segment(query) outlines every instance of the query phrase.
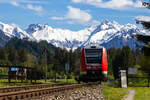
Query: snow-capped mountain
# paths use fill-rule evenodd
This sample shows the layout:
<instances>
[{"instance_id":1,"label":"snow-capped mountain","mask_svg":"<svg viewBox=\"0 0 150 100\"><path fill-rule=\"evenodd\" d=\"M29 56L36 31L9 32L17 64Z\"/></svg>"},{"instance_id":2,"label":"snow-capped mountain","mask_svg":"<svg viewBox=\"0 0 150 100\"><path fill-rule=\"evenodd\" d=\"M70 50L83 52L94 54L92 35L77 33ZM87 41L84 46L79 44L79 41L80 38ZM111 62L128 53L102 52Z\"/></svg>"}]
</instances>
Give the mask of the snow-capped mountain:
<instances>
[{"instance_id":1,"label":"snow-capped mountain","mask_svg":"<svg viewBox=\"0 0 150 100\"><path fill-rule=\"evenodd\" d=\"M0 47L3 46L1 47L6 46L4 45L8 42L10 38L7 36L5 34L1 29L0 32Z\"/></svg>"},{"instance_id":2,"label":"snow-capped mountain","mask_svg":"<svg viewBox=\"0 0 150 100\"><path fill-rule=\"evenodd\" d=\"M132 48L136 48L136 44L139 44L139 42L137 42L135 38L132 38L132 35L135 34L139 33L141 30L136 26L131 24L123 25L119 25L117 22L113 21L112 22L108 21L105 21L101 23L102 24L91 26L89 27L79 31L73 31L65 29L52 28L52 27L46 24L45 25L39 24L32 24L25 30L20 29L18 26L5 24L4 23L0 23L0 30L7 36L11 38L14 37L21 38L19 39L28 38L29 40L38 41L45 40L51 43L57 47L65 48L67 49L71 49L69 48L75 49L79 47L84 47L82 46L93 44L106 46L104 47L108 48L113 47L120 48L126 45L130 46Z\"/></svg>"},{"instance_id":3,"label":"snow-capped mountain","mask_svg":"<svg viewBox=\"0 0 150 100\"><path fill-rule=\"evenodd\" d=\"M31 36L25 31L20 28L18 28L20 27L14 24L11 24L11 25L0 22L0 29L3 33L4 32L5 35L11 38L16 37L20 39L26 38L31 39L33 39L33 37Z\"/></svg>"},{"instance_id":4,"label":"snow-capped mountain","mask_svg":"<svg viewBox=\"0 0 150 100\"><path fill-rule=\"evenodd\" d=\"M91 34L95 29L96 28L91 27L86 29L75 32L74 31L66 30L61 29L53 28L47 25L35 24L31 24L33 25L30 25L28 29L25 30L31 35L38 41L42 40L46 40L51 43L57 47L66 48L76 48L82 45L82 43L88 39Z\"/></svg>"}]
</instances>

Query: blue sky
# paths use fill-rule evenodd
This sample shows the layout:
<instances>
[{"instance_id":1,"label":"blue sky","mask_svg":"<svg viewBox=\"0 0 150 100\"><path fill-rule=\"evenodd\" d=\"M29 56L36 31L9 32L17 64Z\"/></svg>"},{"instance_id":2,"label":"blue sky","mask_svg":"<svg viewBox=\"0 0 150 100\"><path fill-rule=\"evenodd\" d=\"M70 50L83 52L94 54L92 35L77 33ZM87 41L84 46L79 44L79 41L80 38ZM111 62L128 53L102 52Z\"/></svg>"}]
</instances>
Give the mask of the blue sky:
<instances>
[{"instance_id":1,"label":"blue sky","mask_svg":"<svg viewBox=\"0 0 150 100\"><path fill-rule=\"evenodd\" d=\"M79 30L87 27L91 25L97 24L107 19L111 21L115 20L116 21L120 24L128 24L126 23L136 24L135 21L135 17L138 16L149 16L150 14L150 10L146 8L141 5L141 0L0 0L0 21L4 23L12 24L16 24L20 26L21 28L25 29L27 28L29 24L38 24L36 23L43 24L47 24L53 27L74 30ZM146 1L148 2L150 0L142 0L142 1Z\"/></svg>"}]
</instances>

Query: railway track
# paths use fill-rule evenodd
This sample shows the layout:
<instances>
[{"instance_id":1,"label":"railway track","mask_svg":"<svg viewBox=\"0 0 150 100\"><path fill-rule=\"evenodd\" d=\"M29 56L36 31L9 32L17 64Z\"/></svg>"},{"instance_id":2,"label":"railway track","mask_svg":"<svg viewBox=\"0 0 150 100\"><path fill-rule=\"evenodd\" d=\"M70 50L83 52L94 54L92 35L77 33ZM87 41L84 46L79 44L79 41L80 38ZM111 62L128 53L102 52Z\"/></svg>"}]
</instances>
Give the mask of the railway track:
<instances>
[{"instance_id":1,"label":"railway track","mask_svg":"<svg viewBox=\"0 0 150 100\"><path fill-rule=\"evenodd\" d=\"M26 90L37 89L47 88L50 87L64 85L68 85L66 84L60 83L62 84L40 84L32 85L18 86L2 87L0 87L0 93L4 93L13 92Z\"/></svg>"},{"instance_id":2,"label":"railway track","mask_svg":"<svg viewBox=\"0 0 150 100\"><path fill-rule=\"evenodd\" d=\"M34 89L23 91L10 92L6 93L1 93L0 96L0 100L21 100L25 99L27 100L38 97L39 98L42 96L48 95L52 95L63 92L64 91L73 89L78 88L85 86L87 86L93 84L98 84L96 83L88 83L84 84L73 84L69 85L57 86L45 88L38 89Z\"/></svg>"}]
</instances>

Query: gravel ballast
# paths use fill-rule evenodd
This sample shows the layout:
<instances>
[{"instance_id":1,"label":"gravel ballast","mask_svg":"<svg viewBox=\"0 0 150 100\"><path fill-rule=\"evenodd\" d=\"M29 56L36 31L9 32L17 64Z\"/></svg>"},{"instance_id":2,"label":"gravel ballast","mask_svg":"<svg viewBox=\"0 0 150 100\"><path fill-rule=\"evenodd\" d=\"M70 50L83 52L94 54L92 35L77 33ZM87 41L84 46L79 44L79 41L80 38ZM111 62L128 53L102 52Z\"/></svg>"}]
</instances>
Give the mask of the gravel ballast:
<instances>
[{"instance_id":1,"label":"gravel ballast","mask_svg":"<svg viewBox=\"0 0 150 100\"><path fill-rule=\"evenodd\" d=\"M94 86L84 87L77 89L66 91L62 93L56 94L52 96L46 98L48 99L45 100L104 100L104 98L102 94L102 87L99 85L94 85L96 86L92 85Z\"/></svg>"}]
</instances>

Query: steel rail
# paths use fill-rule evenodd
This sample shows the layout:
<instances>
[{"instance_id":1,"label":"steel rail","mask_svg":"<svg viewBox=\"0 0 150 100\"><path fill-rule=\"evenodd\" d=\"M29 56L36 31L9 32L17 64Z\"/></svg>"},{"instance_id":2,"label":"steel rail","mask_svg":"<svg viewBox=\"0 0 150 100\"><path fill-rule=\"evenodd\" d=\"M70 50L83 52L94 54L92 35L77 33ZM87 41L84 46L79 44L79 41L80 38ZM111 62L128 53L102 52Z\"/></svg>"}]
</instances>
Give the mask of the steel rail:
<instances>
[{"instance_id":1,"label":"steel rail","mask_svg":"<svg viewBox=\"0 0 150 100\"><path fill-rule=\"evenodd\" d=\"M4 93L0 94L0 100L18 100L22 99L20 100L27 99L31 99L31 98L39 96L40 98L40 96L49 95L55 95L53 94L58 93L64 91L73 89L83 87L81 86L86 86L91 85L96 83L85 83L87 84L83 83L85 84L78 84L68 85L60 86L52 87L48 88L38 89L23 91L14 92L8 93Z\"/></svg>"},{"instance_id":2,"label":"steel rail","mask_svg":"<svg viewBox=\"0 0 150 100\"><path fill-rule=\"evenodd\" d=\"M0 93L4 93L13 92L25 90L35 89L42 88L46 88L56 86L63 85L67 85L65 84L61 84L63 83L59 84L40 84L32 85L20 86L16 86L4 87L0 87Z\"/></svg>"}]
</instances>

